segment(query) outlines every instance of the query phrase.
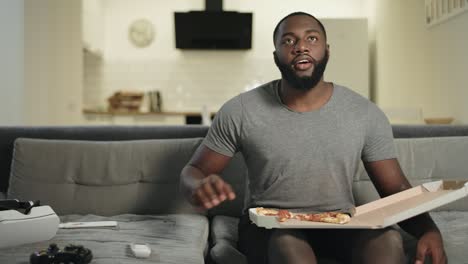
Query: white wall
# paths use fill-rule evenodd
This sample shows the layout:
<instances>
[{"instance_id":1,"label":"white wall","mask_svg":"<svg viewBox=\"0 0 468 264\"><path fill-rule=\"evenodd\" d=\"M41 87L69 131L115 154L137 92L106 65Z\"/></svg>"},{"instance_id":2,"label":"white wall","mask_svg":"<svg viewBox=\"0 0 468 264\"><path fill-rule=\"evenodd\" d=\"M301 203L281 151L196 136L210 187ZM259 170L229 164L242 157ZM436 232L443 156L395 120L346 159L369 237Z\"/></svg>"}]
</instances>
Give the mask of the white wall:
<instances>
[{"instance_id":1,"label":"white wall","mask_svg":"<svg viewBox=\"0 0 468 264\"><path fill-rule=\"evenodd\" d=\"M156 89L162 91L165 111L199 111L203 105L207 105L214 112L228 99L247 89L280 77L272 58L273 45L272 40L272 32L279 19L291 12L299 10L309 12L321 18L365 18L368 12L366 2L361 0L326 0L296 0L292 1L272 0L241 1L235 0L225 0L223 9L253 13L252 49L245 51L192 51L175 49L174 23L173 12L178 11L201 10L205 9L203 0L182 0L167 2L147 0L132 1L124 0L107 0L102 3L105 20L104 56L102 68L96 66L98 62L89 65L102 73L92 76L86 71L87 79L102 84L102 91L88 89L93 95L87 96L86 105L92 107L97 101L90 98L100 98L101 104L105 104L107 97L117 90L147 90ZM334 56L336 46L332 43L332 55L326 75L332 81L337 81L354 88L366 97L368 93L367 38L364 20L364 31L359 32L364 39L351 43L354 45L363 44L360 52ZM149 19L155 25L156 37L152 45L143 49L132 46L128 39L127 30L132 21L141 18ZM330 39L340 39L345 32L339 31L343 24L326 21L327 26L336 29L330 29ZM351 60L362 59L353 67L339 63L339 60L347 61L350 56L357 56ZM96 87L92 82L86 81L87 86ZM363 72L361 76L349 68ZM363 22L352 21L356 25ZM346 76L343 78L334 78L337 76ZM338 62L333 62L338 58Z\"/></svg>"},{"instance_id":2,"label":"white wall","mask_svg":"<svg viewBox=\"0 0 468 264\"><path fill-rule=\"evenodd\" d=\"M43 0L25 0L25 23L24 37L25 45L25 69L24 73L25 91L25 100L24 111L26 119L25 123L29 125L58 125L82 123L82 98L83 60L81 30L81 1Z\"/></svg>"},{"instance_id":3,"label":"white wall","mask_svg":"<svg viewBox=\"0 0 468 264\"><path fill-rule=\"evenodd\" d=\"M347 86L365 97L369 98L370 91L369 84L369 49L368 26L368 22L366 18L353 18L333 19L325 18L321 20L327 30L327 36L330 47L330 59L325 72L324 77L326 80Z\"/></svg>"},{"instance_id":4,"label":"white wall","mask_svg":"<svg viewBox=\"0 0 468 264\"><path fill-rule=\"evenodd\" d=\"M2 34L0 46L0 92L1 96L0 105L0 125L18 125L23 124L24 68L24 15L24 2L21 0L10 0L8 1L0 1L0 31Z\"/></svg>"},{"instance_id":5,"label":"white wall","mask_svg":"<svg viewBox=\"0 0 468 264\"><path fill-rule=\"evenodd\" d=\"M111 59L138 59L161 58L172 58L180 55L180 51L175 48L173 13L177 11L184 12L192 10L204 10L204 0L183 0L173 1L169 4L161 1L145 0L130 1L126 0L103 0L103 8L105 15L105 57ZM272 34L274 27L280 18L294 11L303 11L308 12L320 18L364 18L368 16L367 1L361 0L294 0L290 1L276 0L256 0L250 1L224 0L223 9L229 11L254 12L253 39L252 51L256 57L261 57L271 59L272 41ZM139 18L147 18L153 22L156 28L156 39L151 47L144 49L138 49L133 47L128 40L126 32L130 23Z\"/></svg>"},{"instance_id":6,"label":"white wall","mask_svg":"<svg viewBox=\"0 0 468 264\"><path fill-rule=\"evenodd\" d=\"M376 100L379 105L385 108L421 108L424 117L443 117L448 116L455 117L457 123L468 123L468 106L466 102L468 95L468 56L468 36L467 32L468 24L468 13L465 13L432 28L427 28L425 24L424 0L382 0L376 5L375 26L375 39L376 43L375 58L375 74Z\"/></svg>"},{"instance_id":7,"label":"white wall","mask_svg":"<svg viewBox=\"0 0 468 264\"><path fill-rule=\"evenodd\" d=\"M223 9L254 12L254 49L246 52L215 52L222 55L221 59L212 52L181 51L174 49L172 12L205 8L202 0L180 0L168 2L145 0L134 1L122 0L102 0L106 11L104 44L106 63L103 75L118 72L122 77L119 81L106 80L102 83L106 90L95 101L102 102L111 90L124 89L160 89L174 92L172 98L163 98L175 107L198 110L199 104L192 104L193 91L185 88L193 85L209 87L201 94L212 94L217 101L223 101L244 89L279 76L271 59L271 32L279 17L296 10L303 10L321 17L358 18L369 17L371 53L371 85L374 99L382 107L404 108L413 107L421 108L425 117L454 116L458 123L468 123L467 85L468 59L466 49L468 45L468 12L432 28L427 28L424 23L424 0L356 0L352 1L340 0L251 1L225 0ZM81 113L83 93L82 83L81 10L80 1L40 0L0 1L0 31L9 33L3 35L0 66L2 98L9 98L0 105L0 124L74 124L83 122ZM136 49L130 46L125 32L130 20L148 16L156 25L156 41L149 49ZM236 76L221 86L211 84L225 80L225 74ZM139 82L131 81L124 76L144 76ZM199 69L191 74L185 74L187 68ZM211 75L213 69L222 75ZM154 87L155 78L161 84ZM146 68L147 72L141 73L140 68ZM181 80L176 85L170 80ZM140 62L138 68L132 61ZM109 30L109 23L115 23ZM22 51L23 35L25 43Z\"/></svg>"},{"instance_id":8,"label":"white wall","mask_svg":"<svg viewBox=\"0 0 468 264\"><path fill-rule=\"evenodd\" d=\"M430 63L432 72L431 78L429 84L433 92L431 98L427 111L428 116L444 116L449 115L455 117L459 123L468 124L468 58L468 12L466 12L428 30L428 41L430 49L429 56L432 59Z\"/></svg>"}]
</instances>

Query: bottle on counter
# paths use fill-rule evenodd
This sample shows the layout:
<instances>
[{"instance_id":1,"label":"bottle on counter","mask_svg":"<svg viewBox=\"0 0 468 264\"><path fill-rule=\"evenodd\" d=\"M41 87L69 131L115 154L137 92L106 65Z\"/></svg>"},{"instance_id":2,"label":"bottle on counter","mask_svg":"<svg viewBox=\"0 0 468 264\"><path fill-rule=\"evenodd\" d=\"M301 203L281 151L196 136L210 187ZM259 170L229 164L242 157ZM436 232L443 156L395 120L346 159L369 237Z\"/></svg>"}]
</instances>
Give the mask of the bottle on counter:
<instances>
[{"instance_id":1,"label":"bottle on counter","mask_svg":"<svg viewBox=\"0 0 468 264\"><path fill-rule=\"evenodd\" d=\"M150 91L148 93L150 108L150 112L161 112L162 110L162 97L160 91Z\"/></svg>"}]
</instances>

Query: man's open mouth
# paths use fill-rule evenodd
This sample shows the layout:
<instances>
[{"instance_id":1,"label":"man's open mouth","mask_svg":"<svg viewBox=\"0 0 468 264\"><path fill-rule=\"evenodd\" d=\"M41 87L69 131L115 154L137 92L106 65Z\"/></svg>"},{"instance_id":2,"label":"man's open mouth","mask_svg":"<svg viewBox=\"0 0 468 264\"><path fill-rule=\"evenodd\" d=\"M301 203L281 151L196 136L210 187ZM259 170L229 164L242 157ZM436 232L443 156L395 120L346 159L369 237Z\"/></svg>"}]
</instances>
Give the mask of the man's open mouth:
<instances>
[{"instance_id":1,"label":"man's open mouth","mask_svg":"<svg viewBox=\"0 0 468 264\"><path fill-rule=\"evenodd\" d=\"M313 62L311 58L305 57L300 57L302 58L298 58L293 61L293 66L295 70L297 70L302 71L307 70L313 66Z\"/></svg>"}]
</instances>

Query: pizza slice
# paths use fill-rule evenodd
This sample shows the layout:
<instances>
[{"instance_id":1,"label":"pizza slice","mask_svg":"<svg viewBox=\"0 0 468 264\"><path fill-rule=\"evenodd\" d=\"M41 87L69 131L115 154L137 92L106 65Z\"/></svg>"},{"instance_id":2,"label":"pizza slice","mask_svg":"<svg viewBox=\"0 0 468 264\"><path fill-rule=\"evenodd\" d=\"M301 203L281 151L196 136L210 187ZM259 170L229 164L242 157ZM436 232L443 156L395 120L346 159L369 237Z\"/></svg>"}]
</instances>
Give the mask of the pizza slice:
<instances>
[{"instance_id":1,"label":"pizza slice","mask_svg":"<svg viewBox=\"0 0 468 264\"><path fill-rule=\"evenodd\" d=\"M257 206L256 211L258 215L267 216L276 216L279 222L283 222L289 219L292 219L294 215L287 210L279 209L264 208L262 207L258 207Z\"/></svg>"},{"instance_id":2,"label":"pizza slice","mask_svg":"<svg viewBox=\"0 0 468 264\"><path fill-rule=\"evenodd\" d=\"M351 219L350 215L344 213L338 212L333 212L311 213L293 213L283 209L275 209L259 207L255 209L258 215L267 216L276 216L279 222L283 222L289 219L296 219L302 221L320 222L338 224L344 224L348 223Z\"/></svg>"},{"instance_id":3,"label":"pizza slice","mask_svg":"<svg viewBox=\"0 0 468 264\"><path fill-rule=\"evenodd\" d=\"M265 216L276 216L278 215L278 211L277 209L265 208L261 207L257 207L256 210L257 214Z\"/></svg>"},{"instance_id":4,"label":"pizza slice","mask_svg":"<svg viewBox=\"0 0 468 264\"><path fill-rule=\"evenodd\" d=\"M348 214L337 212L322 212L324 213L306 214L296 214L293 218L303 221L322 222L326 223L343 224L344 224L348 223L351 219L351 218Z\"/></svg>"}]
</instances>

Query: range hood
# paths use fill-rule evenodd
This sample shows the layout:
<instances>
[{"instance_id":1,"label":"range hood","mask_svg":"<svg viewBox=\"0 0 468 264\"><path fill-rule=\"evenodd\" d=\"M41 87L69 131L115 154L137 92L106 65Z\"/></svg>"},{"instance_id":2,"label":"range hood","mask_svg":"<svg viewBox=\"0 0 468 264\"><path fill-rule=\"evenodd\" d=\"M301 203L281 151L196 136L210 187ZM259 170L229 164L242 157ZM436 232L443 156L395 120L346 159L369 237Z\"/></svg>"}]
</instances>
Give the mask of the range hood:
<instances>
[{"instance_id":1,"label":"range hood","mask_svg":"<svg viewBox=\"0 0 468 264\"><path fill-rule=\"evenodd\" d=\"M183 49L251 49L252 22L252 13L243 13L231 11L223 11L222 0L205 0L205 11L174 12L176 48Z\"/></svg>"}]
</instances>

